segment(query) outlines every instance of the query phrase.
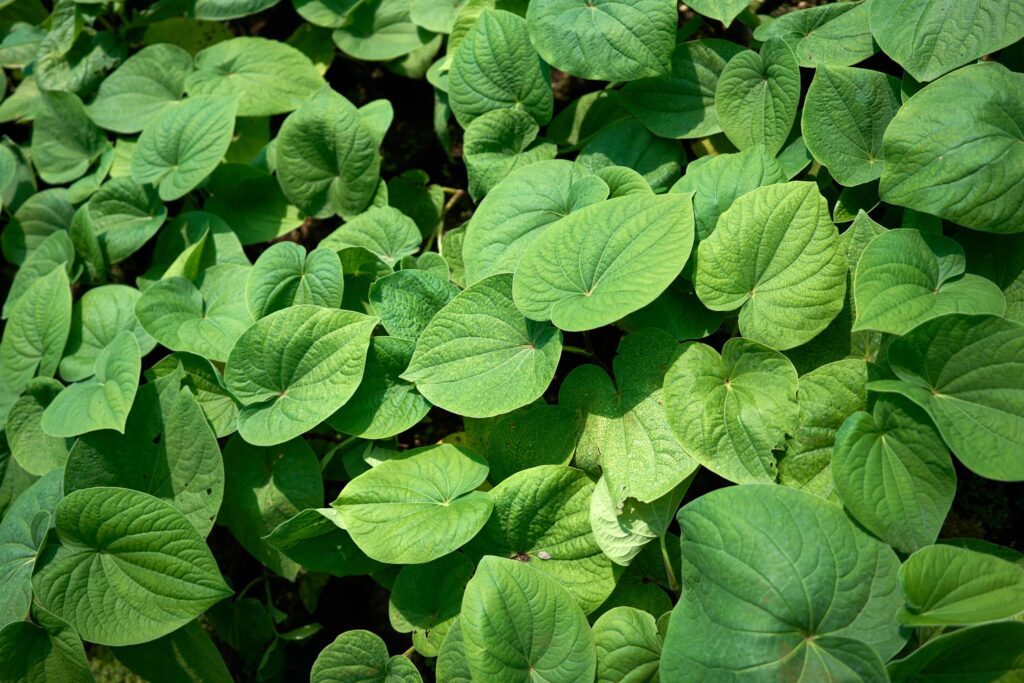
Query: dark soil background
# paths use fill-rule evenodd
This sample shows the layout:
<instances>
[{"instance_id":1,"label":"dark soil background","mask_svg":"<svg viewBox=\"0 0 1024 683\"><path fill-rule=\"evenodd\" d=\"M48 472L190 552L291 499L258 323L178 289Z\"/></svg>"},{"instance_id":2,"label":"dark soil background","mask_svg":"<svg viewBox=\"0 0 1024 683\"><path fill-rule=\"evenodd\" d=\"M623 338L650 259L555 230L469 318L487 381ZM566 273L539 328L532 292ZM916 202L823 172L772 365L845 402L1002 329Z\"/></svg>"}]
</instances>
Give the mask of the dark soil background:
<instances>
[{"instance_id":1,"label":"dark soil background","mask_svg":"<svg viewBox=\"0 0 1024 683\"><path fill-rule=\"evenodd\" d=\"M411 646L410 636L392 631L387 614L388 591L371 577L330 578L302 573L295 585L273 575L244 551L224 527L216 527L208 540L222 570L237 591L255 582L247 595L264 601L269 595L274 607L288 616L277 626L279 634L315 622L323 629L305 641L281 642L279 666L266 664L263 671L278 670L278 680L305 681L317 653L342 631L365 628L384 638L392 655L402 653ZM353 61L338 53L326 76L332 87L359 106L376 99L389 99L394 108L395 120L383 144L382 176L386 179L413 168L427 171L432 182L451 188L466 188L466 176L461 160L461 129L453 120L448 128L452 143L446 151L437 140L433 127L434 92L426 80L409 80L375 64ZM1019 520L1024 519L1024 484L1006 484L978 478L957 463L958 491L941 536L945 537L976 537L1024 551L1024 538ZM259 15L228 23L237 35L258 35L284 41L301 23L290 2L286 1ZM462 429L461 418L435 408L423 423L397 438L400 449L431 443ZM592 347L599 362L609 366L622 333L607 327L590 335L566 334L565 344ZM106 648L90 646L90 656L99 681L134 681L139 679L119 665ZM556 71L553 76L556 113L577 97L602 85L579 80ZM225 643L217 643L236 681L258 681L259 659L245 659ZM720 37L748 45L751 31L738 21L728 29L713 21L706 21L691 38ZM338 218L324 221L308 220L301 228L282 238L311 246L340 224ZM150 265L152 244L112 272L112 280L131 283ZM684 500L690 500L729 483L702 469ZM473 206L465 194L456 199L445 219L446 229L454 228L469 219ZM813 1L791 2L767 0L759 12L775 15L824 3ZM562 378L584 359L565 353L547 399L553 402ZM864 66L899 76L902 71L880 52ZM27 143L31 130L26 126L7 126L4 132L17 141ZM431 662L412 654L426 680L433 680ZM326 501L333 500L343 483L328 481ZM6 291L14 270L5 263L0 284ZM683 25L695 16L684 4L679 11ZM252 261L268 245L246 247ZM169 203L171 217L183 210L183 201ZM812 71L803 70L804 88L812 81ZM273 117L272 135L284 118ZM153 364L158 358L151 354L146 363Z\"/></svg>"}]
</instances>

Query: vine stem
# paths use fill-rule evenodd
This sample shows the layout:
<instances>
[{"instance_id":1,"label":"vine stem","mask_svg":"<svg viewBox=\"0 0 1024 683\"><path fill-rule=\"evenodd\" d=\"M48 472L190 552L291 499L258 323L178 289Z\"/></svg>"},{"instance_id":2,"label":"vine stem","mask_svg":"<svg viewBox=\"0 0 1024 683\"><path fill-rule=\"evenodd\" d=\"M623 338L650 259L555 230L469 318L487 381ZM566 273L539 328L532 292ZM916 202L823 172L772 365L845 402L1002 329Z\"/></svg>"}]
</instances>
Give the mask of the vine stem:
<instances>
[{"instance_id":1,"label":"vine stem","mask_svg":"<svg viewBox=\"0 0 1024 683\"><path fill-rule=\"evenodd\" d=\"M595 354L590 350L583 348L575 346L567 345L562 346L563 351L579 355L590 358L594 358Z\"/></svg>"},{"instance_id":2,"label":"vine stem","mask_svg":"<svg viewBox=\"0 0 1024 683\"><path fill-rule=\"evenodd\" d=\"M434 231L431 235L423 251L429 251L436 240L438 246L438 253L442 255L442 240L443 236L445 219L448 213L461 197L465 195L465 191L461 189L447 188L442 188L446 191L451 190L452 195L444 205L437 225Z\"/></svg>"},{"instance_id":3,"label":"vine stem","mask_svg":"<svg viewBox=\"0 0 1024 683\"><path fill-rule=\"evenodd\" d=\"M665 536L663 534L660 538L660 543L662 554L662 556L670 588L674 594L678 597L680 592L680 588L672 566L671 560L668 553Z\"/></svg>"}]
</instances>

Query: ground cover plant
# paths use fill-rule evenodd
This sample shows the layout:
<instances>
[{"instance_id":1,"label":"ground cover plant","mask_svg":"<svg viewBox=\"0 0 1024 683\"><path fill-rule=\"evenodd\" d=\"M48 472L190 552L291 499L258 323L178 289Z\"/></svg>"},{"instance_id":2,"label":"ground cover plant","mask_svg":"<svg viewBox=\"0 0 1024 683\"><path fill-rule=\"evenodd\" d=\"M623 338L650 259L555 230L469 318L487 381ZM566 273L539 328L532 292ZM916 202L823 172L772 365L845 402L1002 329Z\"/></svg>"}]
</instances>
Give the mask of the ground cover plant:
<instances>
[{"instance_id":1,"label":"ground cover plant","mask_svg":"<svg viewBox=\"0 0 1024 683\"><path fill-rule=\"evenodd\" d=\"M1017 0L791 2L730 0L229 0L0 0L0 190L4 289L0 374L0 681L305 681L316 683L684 681L1003 682L1024 681L1024 538L1024 150L1024 6Z\"/></svg>"}]
</instances>

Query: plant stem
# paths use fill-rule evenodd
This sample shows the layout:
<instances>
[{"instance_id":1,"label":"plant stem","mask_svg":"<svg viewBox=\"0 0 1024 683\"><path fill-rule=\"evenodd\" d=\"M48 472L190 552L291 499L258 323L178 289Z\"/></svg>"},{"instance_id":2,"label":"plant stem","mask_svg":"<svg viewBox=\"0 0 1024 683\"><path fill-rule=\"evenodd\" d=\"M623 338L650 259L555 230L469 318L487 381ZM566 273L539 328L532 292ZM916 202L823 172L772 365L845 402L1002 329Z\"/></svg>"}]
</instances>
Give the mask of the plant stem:
<instances>
[{"instance_id":1,"label":"plant stem","mask_svg":"<svg viewBox=\"0 0 1024 683\"><path fill-rule=\"evenodd\" d=\"M664 534L660 538L660 543L664 565L666 570L669 586L673 593L678 597L680 593L680 588L674 572L670 558L667 549L666 540Z\"/></svg>"},{"instance_id":2,"label":"plant stem","mask_svg":"<svg viewBox=\"0 0 1024 683\"><path fill-rule=\"evenodd\" d=\"M563 351L579 355L590 358L594 358L594 355L592 351L580 347L568 345L563 345L562 347Z\"/></svg>"},{"instance_id":3,"label":"plant stem","mask_svg":"<svg viewBox=\"0 0 1024 683\"><path fill-rule=\"evenodd\" d=\"M415 646L413 645L408 648L404 653L403 651L403 656L408 657L406 658L411 658L411 657L415 651Z\"/></svg>"},{"instance_id":4,"label":"plant stem","mask_svg":"<svg viewBox=\"0 0 1024 683\"><path fill-rule=\"evenodd\" d=\"M443 235L445 218L447 214L455 204L465 193L463 189L442 188L446 190L452 190L452 195L443 207L442 212L437 225L434 231L431 235L423 251L425 252L430 250L436 240L438 246L438 253L441 253L441 246Z\"/></svg>"},{"instance_id":5,"label":"plant stem","mask_svg":"<svg viewBox=\"0 0 1024 683\"><path fill-rule=\"evenodd\" d=\"M254 579L249 583L237 594L236 601L242 599L246 593L259 583L266 580L266 576L261 576Z\"/></svg>"}]
</instances>

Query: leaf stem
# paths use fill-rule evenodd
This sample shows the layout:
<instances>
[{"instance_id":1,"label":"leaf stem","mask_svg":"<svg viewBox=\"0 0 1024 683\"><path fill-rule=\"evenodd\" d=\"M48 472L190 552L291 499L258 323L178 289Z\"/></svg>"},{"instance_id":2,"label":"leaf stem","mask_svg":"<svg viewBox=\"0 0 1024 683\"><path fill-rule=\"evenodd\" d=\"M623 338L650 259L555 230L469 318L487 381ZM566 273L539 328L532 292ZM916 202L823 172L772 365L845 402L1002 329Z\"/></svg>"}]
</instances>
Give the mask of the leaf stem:
<instances>
[{"instance_id":1,"label":"leaf stem","mask_svg":"<svg viewBox=\"0 0 1024 683\"><path fill-rule=\"evenodd\" d=\"M665 567L670 589L678 597L680 593L680 588L672 566L671 560L667 550L665 534L660 537L660 543L664 565Z\"/></svg>"},{"instance_id":2,"label":"leaf stem","mask_svg":"<svg viewBox=\"0 0 1024 683\"><path fill-rule=\"evenodd\" d=\"M403 652L403 656L408 657L406 658L411 658L412 656L415 652L415 645L411 646L407 649L407 650Z\"/></svg>"},{"instance_id":3,"label":"leaf stem","mask_svg":"<svg viewBox=\"0 0 1024 683\"><path fill-rule=\"evenodd\" d=\"M576 346L568 345L563 344L562 349L567 352L572 353L586 357L590 358L594 358L595 354L590 350Z\"/></svg>"},{"instance_id":4,"label":"leaf stem","mask_svg":"<svg viewBox=\"0 0 1024 683\"><path fill-rule=\"evenodd\" d=\"M445 219L447 214L455 204L465 193L463 189L442 188L446 190L452 190L452 195L445 204L443 208L435 230L431 234L423 251L429 251L436 241L438 245L438 252L441 253L441 243L443 236Z\"/></svg>"}]
</instances>

